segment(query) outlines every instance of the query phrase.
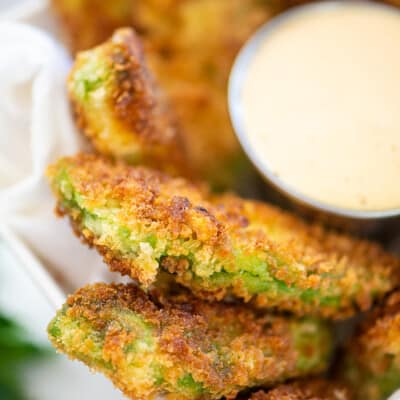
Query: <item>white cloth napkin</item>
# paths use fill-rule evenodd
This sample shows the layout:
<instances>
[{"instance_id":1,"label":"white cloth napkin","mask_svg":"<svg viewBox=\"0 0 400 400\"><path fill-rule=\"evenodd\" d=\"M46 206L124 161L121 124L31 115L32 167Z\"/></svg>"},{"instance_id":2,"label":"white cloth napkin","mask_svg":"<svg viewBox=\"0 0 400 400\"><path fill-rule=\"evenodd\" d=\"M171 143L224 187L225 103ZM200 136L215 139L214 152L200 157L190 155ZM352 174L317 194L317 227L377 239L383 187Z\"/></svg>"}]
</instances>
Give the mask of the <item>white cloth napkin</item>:
<instances>
[{"instance_id":1,"label":"white cloth napkin","mask_svg":"<svg viewBox=\"0 0 400 400\"><path fill-rule=\"evenodd\" d=\"M399 390L395 392L388 400L400 400L400 390Z\"/></svg>"},{"instance_id":2,"label":"white cloth napkin","mask_svg":"<svg viewBox=\"0 0 400 400\"><path fill-rule=\"evenodd\" d=\"M44 176L44 172L48 164L57 160L60 156L74 154L81 148L82 144L73 124L65 90L65 80L71 64L71 60L61 46L47 34L29 25L13 22L0 22L0 216L0 223L5 225L24 240L55 274L69 290L95 280L107 280L109 276L99 256L82 245L72 232L66 221L55 218L53 211L55 202Z\"/></svg>"}]
</instances>

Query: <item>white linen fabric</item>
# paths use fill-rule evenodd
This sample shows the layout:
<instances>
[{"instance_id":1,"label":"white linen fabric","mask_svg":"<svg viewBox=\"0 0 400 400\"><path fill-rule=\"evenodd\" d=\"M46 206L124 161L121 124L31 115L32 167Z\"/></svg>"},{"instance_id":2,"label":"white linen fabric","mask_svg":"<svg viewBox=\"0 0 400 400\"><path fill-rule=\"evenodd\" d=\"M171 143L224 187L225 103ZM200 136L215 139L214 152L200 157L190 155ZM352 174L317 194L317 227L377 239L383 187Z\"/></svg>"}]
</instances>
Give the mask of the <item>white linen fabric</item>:
<instances>
[{"instance_id":1,"label":"white linen fabric","mask_svg":"<svg viewBox=\"0 0 400 400\"><path fill-rule=\"evenodd\" d=\"M395 392L388 400L400 400L400 390L399 390Z\"/></svg>"},{"instance_id":2,"label":"white linen fabric","mask_svg":"<svg viewBox=\"0 0 400 400\"><path fill-rule=\"evenodd\" d=\"M84 146L73 124L65 90L65 81L71 62L66 52L50 35L32 26L15 22L0 22L0 211L0 223L4 224L27 243L61 281L68 291L92 281L109 279L109 275L99 256L82 245L72 233L67 221L54 218L53 210L55 202L44 175L47 165L62 156L76 153Z\"/></svg>"}]
</instances>

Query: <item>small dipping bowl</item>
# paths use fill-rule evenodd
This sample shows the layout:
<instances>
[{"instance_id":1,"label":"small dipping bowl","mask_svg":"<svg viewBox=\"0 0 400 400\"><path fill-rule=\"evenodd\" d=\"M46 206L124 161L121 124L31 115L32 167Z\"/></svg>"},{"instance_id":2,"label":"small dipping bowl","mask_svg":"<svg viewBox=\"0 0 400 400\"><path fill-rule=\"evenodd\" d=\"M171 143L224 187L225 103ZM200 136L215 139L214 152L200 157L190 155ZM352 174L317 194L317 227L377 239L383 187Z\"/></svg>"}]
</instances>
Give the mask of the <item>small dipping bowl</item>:
<instances>
[{"instance_id":1,"label":"small dipping bowl","mask_svg":"<svg viewBox=\"0 0 400 400\"><path fill-rule=\"evenodd\" d=\"M249 133L244 120L243 89L247 79L250 67L262 45L269 40L273 41L276 33L289 22L301 17L320 13L322 11L339 10L354 6L367 7L376 11L386 10L399 16L400 25L400 11L393 7L382 4L365 1L358 1L344 0L342 1L327 1L295 7L269 21L256 32L244 46L238 56L232 69L229 84L229 92L228 96L231 119L238 138L247 155L267 183L268 190L272 190L291 205L307 216L321 220L331 226L342 229L364 236L373 236L396 232L400 233L400 197L398 201L399 207L393 208L374 210L351 208L329 204L306 195L285 181L283 177L273 172L272 166L268 164L268 155L266 160L260 157L260 152L256 151L254 146L249 139ZM274 76L276 80L285 79L284 71L281 76ZM400 167L399 177L392 185L400 185ZM331 73L335 73L334 66ZM371 161L371 168L375 167ZM368 70L368 64L364 67ZM398 112L400 115L400 103ZM301 57L300 53L295 56ZM398 48L400 52L400 43Z\"/></svg>"}]
</instances>

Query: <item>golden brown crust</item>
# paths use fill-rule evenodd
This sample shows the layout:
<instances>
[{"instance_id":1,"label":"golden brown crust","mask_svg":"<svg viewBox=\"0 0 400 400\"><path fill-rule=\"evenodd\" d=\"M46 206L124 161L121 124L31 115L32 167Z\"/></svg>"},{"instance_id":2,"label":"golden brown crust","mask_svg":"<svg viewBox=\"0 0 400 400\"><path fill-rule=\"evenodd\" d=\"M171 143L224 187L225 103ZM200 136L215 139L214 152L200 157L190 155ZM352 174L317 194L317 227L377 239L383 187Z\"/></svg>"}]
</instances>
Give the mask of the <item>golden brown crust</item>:
<instances>
[{"instance_id":1,"label":"golden brown crust","mask_svg":"<svg viewBox=\"0 0 400 400\"><path fill-rule=\"evenodd\" d=\"M172 145L177 146L177 127L171 119L171 114L147 67L141 42L133 30L127 28L117 30L110 40L110 47L105 52L104 57L110 61L110 68L115 74L115 79L110 98L116 117L124 122L134 132L145 140L155 144L169 145L172 151Z\"/></svg>"},{"instance_id":2,"label":"golden brown crust","mask_svg":"<svg viewBox=\"0 0 400 400\"><path fill-rule=\"evenodd\" d=\"M310 381L300 381L289 384L282 385L268 392L262 391L253 394L249 400L351 400L352 398L350 391L348 388L341 384L329 382L324 380L312 380Z\"/></svg>"},{"instance_id":3,"label":"golden brown crust","mask_svg":"<svg viewBox=\"0 0 400 400\"><path fill-rule=\"evenodd\" d=\"M306 4L311 3L318 1L319 0L278 0L279 3L282 10L292 7ZM377 3L383 3L395 6L397 7L400 6L400 1L398 0L371 0Z\"/></svg>"},{"instance_id":4,"label":"golden brown crust","mask_svg":"<svg viewBox=\"0 0 400 400\"><path fill-rule=\"evenodd\" d=\"M396 291L389 295L383 304L382 304L374 310L372 314L368 317L366 321L360 325L359 332L365 332L369 331L377 325L383 323L396 319L399 314L400 318L400 292Z\"/></svg>"},{"instance_id":5,"label":"golden brown crust","mask_svg":"<svg viewBox=\"0 0 400 400\"><path fill-rule=\"evenodd\" d=\"M198 177L212 181L217 188L231 187L241 177L253 170L241 150L231 126L228 110L226 89L231 66L238 51L247 38L265 21L275 12L275 1L243 0L194 0L148 0L144 1L120 0L113 2L107 2L96 0L79 0L71 10L68 0L53 0L67 30L73 38L74 49L86 49L99 44L112 34L110 27L132 26L136 29L144 43L150 67L169 99L182 129L185 150L192 169ZM120 9L125 9L120 26L115 20L115 13ZM102 14L97 21L92 15ZM102 19L109 19L109 23L102 23Z\"/></svg>"},{"instance_id":6,"label":"golden brown crust","mask_svg":"<svg viewBox=\"0 0 400 400\"><path fill-rule=\"evenodd\" d=\"M239 49L256 29L274 15L292 6L307 2L303 0L194 0L117 0L113 1L93 0L79 0L71 10L68 5L69 0L53 0L67 30L72 37L73 49L85 49L99 44L110 36L114 29L123 26L132 26L139 31L141 38L144 42L151 69L158 78L174 109L181 127L185 146L191 166L196 175L209 180L218 188L241 187L239 180L253 171L242 153L231 126L228 109L226 88L232 64ZM399 0L392 0L388 3L399 5Z\"/></svg>"},{"instance_id":7,"label":"golden brown crust","mask_svg":"<svg viewBox=\"0 0 400 400\"><path fill-rule=\"evenodd\" d=\"M400 291L391 294L382 305L378 307L359 325L358 329L346 347L340 363L337 367L337 374L352 387L356 400L377 400L386 399L400 387Z\"/></svg>"},{"instance_id":8,"label":"golden brown crust","mask_svg":"<svg viewBox=\"0 0 400 400\"><path fill-rule=\"evenodd\" d=\"M376 308L372 314L360 325L355 335L348 348L353 357L356 359L359 366L368 370L374 371L374 374L383 374L392 362L397 365L400 374L400 292L398 291L390 295L382 305ZM385 361L385 352L389 358ZM393 356L389 357L390 353Z\"/></svg>"},{"instance_id":9,"label":"golden brown crust","mask_svg":"<svg viewBox=\"0 0 400 400\"><path fill-rule=\"evenodd\" d=\"M51 324L50 337L54 345L71 356L81 359L94 368L102 370L113 380L116 385L132 398L145 399L165 391L171 393L171 386L157 386L151 373L141 381L132 381L126 361L136 362L135 353L129 354L127 346L136 340L133 326L138 323L141 331L138 337L146 336L153 341L151 364L163 371L163 381L176 384L183 375L190 374L195 382L201 383L205 391L204 395L190 396L179 395L179 390L175 388L177 399L216 399L222 397L232 400L242 388L263 383L271 383L295 376L318 372L326 366L330 343L320 338L327 334L326 328L310 320L301 322L281 317L257 314L243 306L220 303L210 304L194 299L188 292L168 293L168 297L155 292L149 297L134 285L96 284L82 288L68 298L67 303ZM296 339L304 334L308 339L311 331L314 341L306 351L319 357L312 368L302 370L299 361L305 351ZM105 370L96 365L95 356L97 361L110 363L110 367ZM101 338L100 349L95 350L91 338ZM86 346L76 342L82 333L88 339ZM296 333L296 329L305 331ZM51 336L52 330L57 335ZM135 317L140 317L139 323Z\"/></svg>"},{"instance_id":10,"label":"golden brown crust","mask_svg":"<svg viewBox=\"0 0 400 400\"><path fill-rule=\"evenodd\" d=\"M151 68L155 73L172 104L183 130L183 137L191 164L200 177L210 180L217 186L231 186L244 170L251 170L251 166L246 162L232 128L229 115L226 90L230 71L237 53L246 40L261 24L269 19L275 11L274 2L253 0L203 0L199 1L187 0L152 0L139 2L134 18L134 26L141 31Z\"/></svg>"},{"instance_id":11,"label":"golden brown crust","mask_svg":"<svg viewBox=\"0 0 400 400\"><path fill-rule=\"evenodd\" d=\"M353 314L358 309L367 310L372 304L375 297L380 297L399 284L399 260L388 254L377 244L355 239L328 231L317 225L308 225L298 218L269 205L249 200L244 200L232 195L213 196L206 189L179 178L172 178L167 175L142 167L128 167L119 163L113 165L99 157L81 154L73 158L66 158L50 170L50 175L66 170L74 191L83 198L83 207L87 209L101 209L106 213L111 201L119 206L113 210L116 224L135 232L139 229L141 237L154 236L157 243L151 254L157 253L157 245L161 246L159 260L150 261L149 268L144 268L144 260L125 257L123 253L116 251L115 244L94 236L93 231L81 225L79 211L64 207L61 195L59 210L68 214L77 226L77 231L84 239L98 248L113 269L137 279L146 286L154 282L159 271L159 265L173 274L180 283L191 288L198 296L220 300L231 293L248 301L252 299L258 307L277 307L301 314L318 311L321 315L343 317ZM272 296L268 291L252 294L244 287L241 272L248 270L262 278L266 273L288 286L297 288L302 293L308 290L319 290L334 297L334 305L312 302L320 300L318 296L307 302L302 299L301 295L284 297L285 293ZM213 285L209 277L222 269L235 276L229 285ZM194 273L203 280L193 279ZM192 252L192 261L186 256Z\"/></svg>"},{"instance_id":12,"label":"golden brown crust","mask_svg":"<svg viewBox=\"0 0 400 400\"><path fill-rule=\"evenodd\" d=\"M97 151L104 155L122 159L135 163L139 162L186 176L190 176L190 170L187 165L179 127L176 122L164 96L158 87L146 64L141 42L133 30L127 28L117 30L109 41L92 50L78 54L75 64L69 75L68 84L69 95L77 125L89 139ZM101 81L99 88L93 94L86 88L92 81L96 88L97 80Z\"/></svg>"},{"instance_id":13,"label":"golden brown crust","mask_svg":"<svg viewBox=\"0 0 400 400\"><path fill-rule=\"evenodd\" d=\"M51 4L60 21L65 34L65 37L72 52L82 51L94 46L109 38L113 31L118 28L131 25L132 17L132 0L113 0L112 2L100 0L79 0L75 1L67 0L52 0Z\"/></svg>"}]
</instances>

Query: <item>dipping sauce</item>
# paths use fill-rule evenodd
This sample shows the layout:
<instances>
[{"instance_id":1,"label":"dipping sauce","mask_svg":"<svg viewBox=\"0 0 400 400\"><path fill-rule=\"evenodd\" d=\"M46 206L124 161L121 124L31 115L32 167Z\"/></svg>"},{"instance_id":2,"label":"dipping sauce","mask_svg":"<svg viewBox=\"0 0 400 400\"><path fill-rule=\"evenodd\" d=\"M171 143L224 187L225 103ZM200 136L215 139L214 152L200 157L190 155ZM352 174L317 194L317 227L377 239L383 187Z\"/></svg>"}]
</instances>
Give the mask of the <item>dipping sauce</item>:
<instances>
[{"instance_id":1,"label":"dipping sauce","mask_svg":"<svg viewBox=\"0 0 400 400\"><path fill-rule=\"evenodd\" d=\"M387 6L353 2L342 2L295 12L284 18L259 41L244 75L240 98L241 129L246 137L240 139L261 170L267 170L294 192L325 204L347 209L368 210L386 210L400 207L400 11Z\"/></svg>"}]
</instances>

